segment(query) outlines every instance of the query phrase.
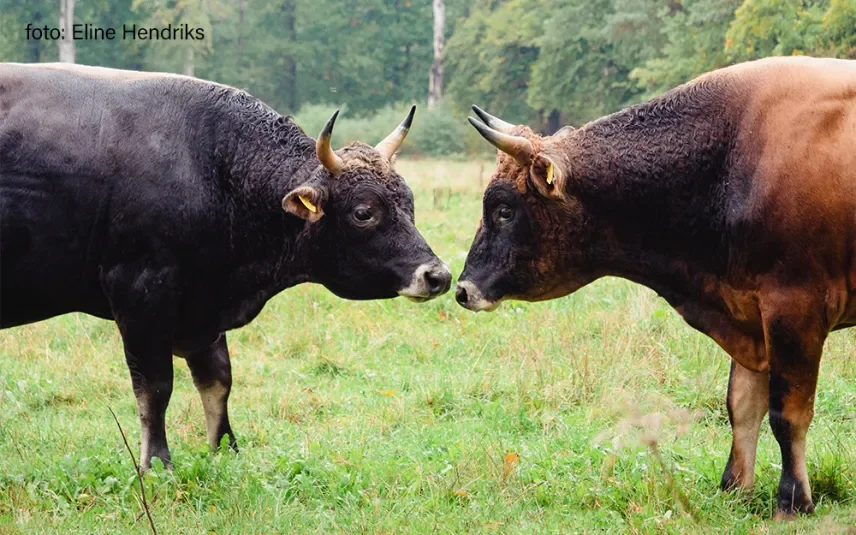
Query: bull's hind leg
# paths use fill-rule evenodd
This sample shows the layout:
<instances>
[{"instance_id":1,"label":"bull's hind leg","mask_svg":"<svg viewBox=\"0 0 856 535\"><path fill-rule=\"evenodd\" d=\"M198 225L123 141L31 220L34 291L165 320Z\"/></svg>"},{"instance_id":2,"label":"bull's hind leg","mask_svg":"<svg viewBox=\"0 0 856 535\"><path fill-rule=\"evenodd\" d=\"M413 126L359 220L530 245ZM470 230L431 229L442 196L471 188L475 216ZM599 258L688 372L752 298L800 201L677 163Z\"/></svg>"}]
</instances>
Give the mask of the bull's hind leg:
<instances>
[{"instance_id":1,"label":"bull's hind leg","mask_svg":"<svg viewBox=\"0 0 856 535\"><path fill-rule=\"evenodd\" d=\"M797 298L773 307L763 307L765 337L770 361L769 406L771 428L780 447L782 458L782 474L778 488L776 517L780 518L799 513L813 512L814 508L806 465L806 435L814 414L814 404L820 359L827 332L823 325L821 306L812 307L808 298Z\"/></svg>"},{"instance_id":2,"label":"bull's hind leg","mask_svg":"<svg viewBox=\"0 0 856 535\"><path fill-rule=\"evenodd\" d=\"M211 346L196 352L188 353L185 357L197 389L201 397L206 420L207 434L209 444L214 451L218 448L223 437L228 434L230 447L237 452L237 445L234 434L231 428L228 415L228 400L232 384L231 367L227 344L226 335L222 334Z\"/></svg>"},{"instance_id":3,"label":"bull's hind leg","mask_svg":"<svg viewBox=\"0 0 856 535\"><path fill-rule=\"evenodd\" d=\"M738 488L747 489L752 487L754 483L756 451L761 423L768 410L769 400L769 375L748 370L736 362L732 361L727 397L727 408L733 434L733 441L730 456L721 480L721 489L726 490Z\"/></svg>"}]
</instances>

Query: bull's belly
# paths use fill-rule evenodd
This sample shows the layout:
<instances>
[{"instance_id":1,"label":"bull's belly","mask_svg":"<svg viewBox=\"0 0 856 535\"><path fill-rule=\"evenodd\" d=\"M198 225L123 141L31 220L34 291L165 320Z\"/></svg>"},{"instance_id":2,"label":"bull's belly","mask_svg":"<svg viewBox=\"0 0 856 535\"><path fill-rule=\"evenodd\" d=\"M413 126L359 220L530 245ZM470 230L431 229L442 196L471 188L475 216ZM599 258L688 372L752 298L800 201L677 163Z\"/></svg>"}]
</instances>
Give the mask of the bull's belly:
<instances>
[{"instance_id":1,"label":"bull's belly","mask_svg":"<svg viewBox=\"0 0 856 535\"><path fill-rule=\"evenodd\" d=\"M17 296L1 296L0 301L0 329L8 328L37 322L72 312L81 312L104 319L113 319L106 301L100 301L95 298L86 303L78 301L73 305L56 301L33 298L21 299Z\"/></svg>"},{"instance_id":2,"label":"bull's belly","mask_svg":"<svg viewBox=\"0 0 856 535\"><path fill-rule=\"evenodd\" d=\"M92 252L94 213L88 213L65 191L58 190L55 184L29 176L0 174L0 327L8 327L38 321L68 312L79 311L102 317L110 317L110 309L98 282L96 270L88 259Z\"/></svg>"}]
</instances>

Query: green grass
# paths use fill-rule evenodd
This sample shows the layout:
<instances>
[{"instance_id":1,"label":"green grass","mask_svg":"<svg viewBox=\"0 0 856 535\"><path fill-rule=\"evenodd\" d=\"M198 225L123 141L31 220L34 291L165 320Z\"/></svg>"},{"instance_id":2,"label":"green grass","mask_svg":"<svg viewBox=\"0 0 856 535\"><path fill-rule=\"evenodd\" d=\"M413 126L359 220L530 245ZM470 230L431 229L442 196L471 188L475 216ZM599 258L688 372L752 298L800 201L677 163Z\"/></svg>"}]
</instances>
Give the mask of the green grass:
<instances>
[{"instance_id":1,"label":"green grass","mask_svg":"<svg viewBox=\"0 0 856 535\"><path fill-rule=\"evenodd\" d=\"M242 449L240 454L207 452L202 407L183 361L176 359L176 386L168 414L168 433L176 469L171 473L157 467L145 477L154 519L161 534L392 533L536 534L541 533L839 533L856 523L856 440L856 365L852 333L835 333L826 346L815 420L809 436L809 466L818 507L816 515L783 525L770 521L779 470L779 451L766 423L759 444L756 491L723 495L717 487L731 442L724 402L729 358L708 339L692 330L653 292L620 279L603 280L567 298L539 304L507 303L493 314L473 314L457 306L450 295L420 306L404 300L356 303L339 300L318 286L303 285L276 297L253 324L230 334L234 381L230 415ZM0 332L0 534L147 533L133 470L108 407L114 409L135 447L139 434L133 395L114 324L77 314ZM401 161L398 167L416 191L418 225L434 248L459 273L480 214L480 190L493 168L491 163Z\"/></svg>"}]
</instances>

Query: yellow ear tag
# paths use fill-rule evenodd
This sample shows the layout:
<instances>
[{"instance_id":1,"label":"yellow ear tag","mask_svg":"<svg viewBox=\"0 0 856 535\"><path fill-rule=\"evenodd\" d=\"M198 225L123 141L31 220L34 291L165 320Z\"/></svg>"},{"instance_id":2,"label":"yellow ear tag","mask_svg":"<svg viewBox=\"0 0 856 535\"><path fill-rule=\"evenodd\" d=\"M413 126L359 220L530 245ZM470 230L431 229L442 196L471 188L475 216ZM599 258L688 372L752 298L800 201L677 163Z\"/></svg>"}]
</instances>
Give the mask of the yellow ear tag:
<instances>
[{"instance_id":1,"label":"yellow ear tag","mask_svg":"<svg viewBox=\"0 0 856 535\"><path fill-rule=\"evenodd\" d=\"M546 180L547 184L552 184L553 178L553 165L551 161L548 165L547 170L547 176Z\"/></svg>"},{"instance_id":2,"label":"yellow ear tag","mask_svg":"<svg viewBox=\"0 0 856 535\"><path fill-rule=\"evenodd\" d=\"M307 209L313 213L317 213L317 207L312 203L305 197L304 196L298 195L298 197L301 202Z\"/></svg>"}]
</instances>

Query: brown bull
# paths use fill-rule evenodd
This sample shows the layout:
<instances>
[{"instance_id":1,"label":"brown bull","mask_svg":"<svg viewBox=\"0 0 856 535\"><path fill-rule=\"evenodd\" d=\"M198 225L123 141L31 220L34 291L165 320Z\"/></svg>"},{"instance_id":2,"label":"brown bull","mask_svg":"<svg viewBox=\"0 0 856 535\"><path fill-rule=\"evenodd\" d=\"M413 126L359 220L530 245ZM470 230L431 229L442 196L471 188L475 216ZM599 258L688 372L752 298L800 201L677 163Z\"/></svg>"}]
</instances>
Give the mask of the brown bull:
<instances>
[{"instance_id":1,"label":"brown bull","mask_svg":"<svg viewBox=\"0 0 856 535\"><path fill-rule=\"evenodd\" d=\"M856 324L856 61L803 58L771 58L714 71L654 99L575 129L567 128L550 137L540 137L526 127L510 125L476 108L472 125L500 150L495 173L484 195L483 217L457 288L456 299L470 310L492 310L504 299L543 300L564 296L603 276L621 276L654 289L680 313L688 324L714 339L733 358L726 402L734 436L731 453L722 478L723 489L752 487L759 428L766 412L783 456L776 510L780 516L814 510L806 467L806 436L814 411L815 392L823 344L830 331Z\"/></svg>"}]
</instances>

